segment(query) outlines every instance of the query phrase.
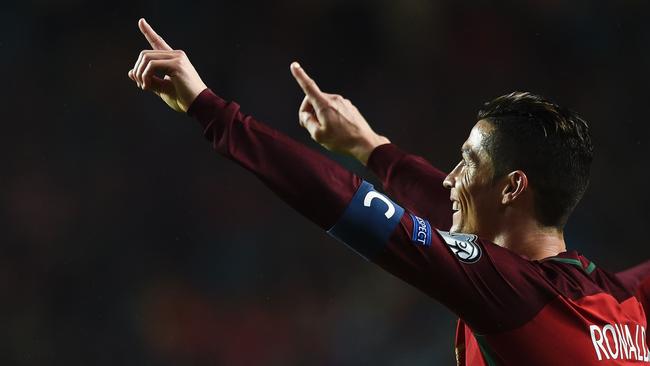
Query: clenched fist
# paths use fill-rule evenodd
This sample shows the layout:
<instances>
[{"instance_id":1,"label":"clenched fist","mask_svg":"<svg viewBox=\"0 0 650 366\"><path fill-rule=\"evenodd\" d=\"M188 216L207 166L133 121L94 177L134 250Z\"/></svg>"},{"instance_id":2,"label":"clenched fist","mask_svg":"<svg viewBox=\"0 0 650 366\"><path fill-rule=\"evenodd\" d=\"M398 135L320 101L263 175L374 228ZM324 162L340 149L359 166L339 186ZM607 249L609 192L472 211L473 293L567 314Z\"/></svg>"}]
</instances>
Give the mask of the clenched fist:
<instances>
[{"instance_id":1,"label":"clenched fist","mask_svg":"<svg viewBox=\"0 0 650 366\"><path fill-rule=\"evenodd\" d=\"M140 19L138 25L140 30L147 40L152 48L151 50L142 50L132 70L128 70L128 75L142 90L150 90L160 97L169 107L179 112L186 112L194 100L206 87L185 53L181 50L174 50L160 37L144 19Z\"/></svg>"}]
</instances>

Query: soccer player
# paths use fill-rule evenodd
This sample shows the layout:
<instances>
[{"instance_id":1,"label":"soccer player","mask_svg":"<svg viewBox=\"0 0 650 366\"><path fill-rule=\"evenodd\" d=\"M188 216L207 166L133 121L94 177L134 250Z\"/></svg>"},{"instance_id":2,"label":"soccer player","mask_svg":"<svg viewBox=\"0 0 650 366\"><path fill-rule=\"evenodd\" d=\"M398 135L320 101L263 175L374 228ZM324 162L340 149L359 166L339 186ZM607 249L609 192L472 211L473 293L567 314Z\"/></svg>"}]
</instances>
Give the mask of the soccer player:
<instances>
[{"instance_id":1,"label":"soccer player","mask_svg":"<svg viewBox=\"0 0 650 366\"><path fill-rule=\"evenodd\" d=\"M206 87L184 52L172 49L143 19L138 25L153 49L142 51L129 76L140 88L154 92L176 111L185 112L199 121L207 138L217 152L248 169L293 208L368 259L444 304L460 317L456 340L458 365L630 365L650 362L646 339L646 316L641 304L624 280L628 274L612 275L574 251L567 251L562 233L565 222L586 189L592 152L587 124L575 114L540 97L526 93L514 93L488 102L461 148L462 160L448 176L416 157L404 153L382 136L375 134L352 103L340 96L324 93L296 62L290 70L306 96L299 110L299 121L316 141L331 150L353 155L372 169L401 205L337 164L241 112L237 103L224 101ZM639 284L648 273L643 265L631 277Z\"/></svg>"},{"instance_id":2,"label":"soccer player","mask_svg":"<svg viewBox=\"0 0 650 366\"><path fill-rule=\"evenodd\" d=\"M429 204L440 200L446 193L434 188L440 187L439 182L443 180L445 175L421 157L406 153L391 143L385 137L377 135L368 125L365 119L361 118L346 124L328 124L331 136L311 136L314 140L326 148L332 144L331 140L340 141L350 140L359 141L357 145L346 148L342 152L355 158L381 178L384 190L412 212L424 217L434 217L439 215L440 206ZM646 313L650 306L650 259L645 262L617 274L617 276L630 293L634 294L642 304ZM502 162L510 157L522 153L521 149L511 145L492 152L491 159ZM501 103L495 100L479 113L478 119L494 118L496 113L489 108L502 107ZM304 102L299 117L301 121L310 119L311 110L304 110L310 106ZM511 94L500 99L526 98L534 101L535 96L523 94ZM511 111L500 116L500 118L511 118L516 111ZM646 334L646 339L650 339L650 334ZM553 169L553 165L549 164L548 168ZM459 321L459 328L464 325ZM564 153L561 148L558 153Z\"/></svg>"}]
</instances>

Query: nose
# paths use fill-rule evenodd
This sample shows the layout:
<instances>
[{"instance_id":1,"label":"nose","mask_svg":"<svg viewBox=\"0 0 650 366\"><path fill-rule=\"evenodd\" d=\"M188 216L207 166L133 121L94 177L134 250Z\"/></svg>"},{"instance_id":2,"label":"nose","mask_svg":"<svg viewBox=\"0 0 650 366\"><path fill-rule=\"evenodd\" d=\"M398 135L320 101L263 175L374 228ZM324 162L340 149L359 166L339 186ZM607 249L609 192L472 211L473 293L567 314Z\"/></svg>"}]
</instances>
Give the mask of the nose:
<instances>
[{"instance_id":1,"label":"nose","mask_svg":"<svg viewBox=\"0 0 650 366\"><path fill-rule=\"evenodd\" d=\"M462 162L459 162L453 170L447 175L443 181L443 187L450 189L454 187L455 185L456 177L458 173L458 171Z\"/></svg>"}]
</instances>

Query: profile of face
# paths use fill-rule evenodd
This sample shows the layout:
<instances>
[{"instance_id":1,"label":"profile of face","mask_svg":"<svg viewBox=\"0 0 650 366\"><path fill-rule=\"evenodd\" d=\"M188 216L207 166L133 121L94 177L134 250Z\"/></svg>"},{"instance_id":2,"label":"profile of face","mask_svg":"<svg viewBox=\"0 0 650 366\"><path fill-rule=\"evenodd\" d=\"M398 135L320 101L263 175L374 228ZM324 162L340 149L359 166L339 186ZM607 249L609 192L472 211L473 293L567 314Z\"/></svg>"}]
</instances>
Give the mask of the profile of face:
<instances>
[{"instance_id":1,"label":"profile of face","mask_svg":"<svg viewBox=\"0 0 650 366\"><path fill-rule=\"evenodd\" d=\"M481 119L472 129L469 136L461 148L462 159L448 175L443 182L444 187L450 189L450 198L452 202L453 216L452 226L449 232L459 232L473 234L488 238L495 229L500 212L504 207L502 203L503 191L503 185L493 177L494 173L492 160L485 147L487 140L494 128L490 123Z\"/></svg>"}]
</instances>

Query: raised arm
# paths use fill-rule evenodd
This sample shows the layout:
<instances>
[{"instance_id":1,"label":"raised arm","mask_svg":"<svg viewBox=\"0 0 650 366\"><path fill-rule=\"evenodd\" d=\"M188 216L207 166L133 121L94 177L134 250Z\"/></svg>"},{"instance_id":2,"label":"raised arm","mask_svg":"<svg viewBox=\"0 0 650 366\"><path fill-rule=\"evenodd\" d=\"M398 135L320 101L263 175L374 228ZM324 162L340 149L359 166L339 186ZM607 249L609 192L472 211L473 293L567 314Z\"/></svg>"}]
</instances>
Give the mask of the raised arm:
<instances>
[{"instance_id":1,"label":"raised arm","mask_svg":"<svg viewBox=\"0 0 650 366\"><path fill-rule=\"evenodd\" d=\"M339 95L324 93L299 65L293 64L292 73L304 90L306 95L299 110L300 125L307 129L313 140L330 150L351 156L372 170L381 181L385 191L403 205L418 215L429 219L435 227L446 229L450 227L452 215L449 193L442 184L446 174L434 167L422 157L406 153L383 136L376 133L354 105L347 99ZM342 119L335 118L337 113L346 117Z\"/></svg>"},{"instance_id":2,"label":"raised arm","mask_svg":"<svg viewBox=\"0 0 650 366\"><path fill-rule=\"evenodd\" d=\"M367 162L367 167L381 180L384 190L390 195L417 214L428 218L436 227L448 229L451 225L453 211L449 200L450 196L449 190L445 189L442 184L446 174L435 167L422 157L407 153L394 144L385 144L377 147L373 150Z\"/></svg>"},{"instance_id":3,"label":"raised arm","mask_svg":"<svg viewBox=\"0 0 650 366\"><path fill-rule=\"evenodd\" d=\"M543 294L534 290L538 275L531 263L505 249L480 240L473 235L455 234L437 230L426 220L409 211L377 191L369 184L325 157L311 150L240 111L237 103L225 101L206 88L184 53L167 49L143 53L129 75L142 89L155 91L173 109L187 112L201 123L204 134L216 151L252 172L288 204L363 256L444 304L464 319L477 331L496 331L489 315L508 309L524 300L544 304ZM306 95L301 112L301 122L313 135L325 134L330 123L347 124L354 109L339 109L295 63L290 69ZM166 43L142 20L139 25L152 47ZM479 302L485 304L480 309L475 306ZM497 327L513 325L506 322Z\"/></svg>"},{"instance_id":4,"label":"raised arm","mask_svg":"<svg viewBox=\"0 0 650 366\"><path fill-rule=\"evenodd\" d=\"M204 135L210 141L217 152L251 171L279 196L303 215L324 229L330 229L346 207L361 183L360 179L334 162L247 115L242 114L238 104L224 101L207 88L184 52L172 49L142 18L137 25L153 49L141 52L133 68L127 74L140 88L154 92L171 108L177 111L186 112L201 123Z\"/></svg>"}]
</instances>

